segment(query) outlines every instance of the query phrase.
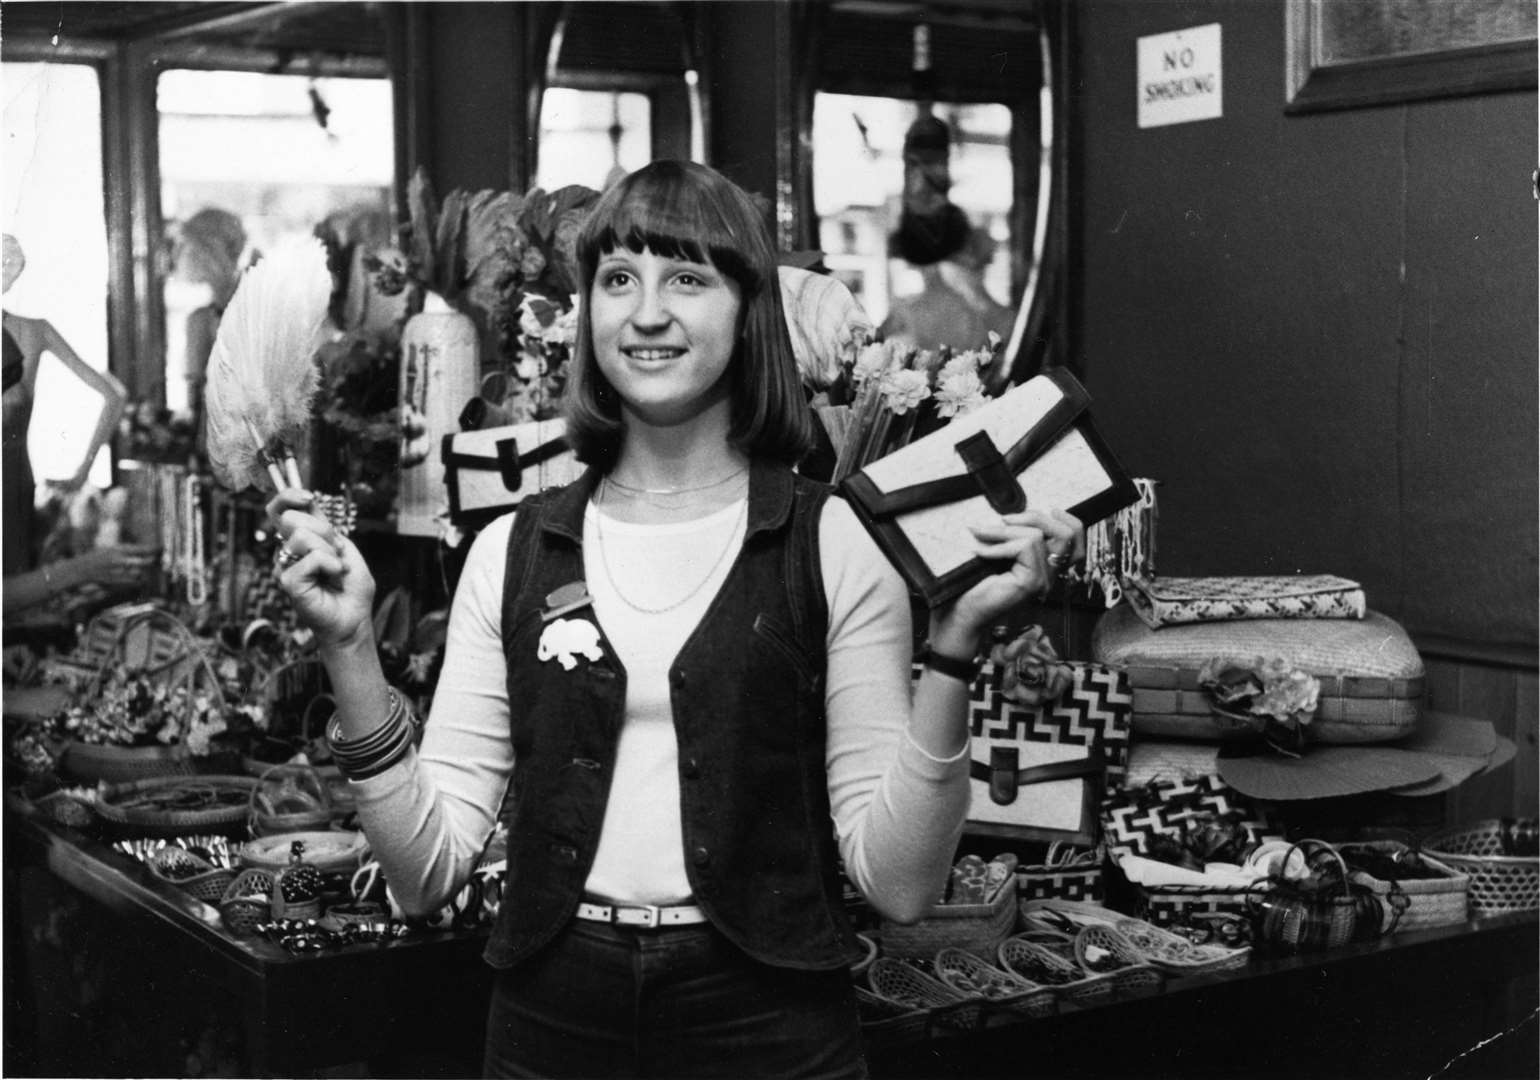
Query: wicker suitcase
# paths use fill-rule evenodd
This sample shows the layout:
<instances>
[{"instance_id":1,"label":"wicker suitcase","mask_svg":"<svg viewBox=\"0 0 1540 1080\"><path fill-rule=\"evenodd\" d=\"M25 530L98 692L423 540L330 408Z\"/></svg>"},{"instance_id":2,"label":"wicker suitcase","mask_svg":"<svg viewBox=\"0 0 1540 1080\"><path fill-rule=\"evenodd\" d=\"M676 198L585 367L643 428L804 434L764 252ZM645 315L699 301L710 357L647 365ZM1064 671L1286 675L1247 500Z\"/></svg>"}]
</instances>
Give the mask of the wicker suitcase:
<instances>
[{"instance_id":1,"label":"wicker suitcase","mask_svg":"<svg viewBox=\"0 0 1540 1080\"><path fill-rule=\"evenodd\" d=\"M1133 728L1136 734L1217 741L1237 736L1236 725L1216 716L1198 680L1199 671L1213 658L1245 665L1279 656L1320 679L1319 709L1311 726L1311 739L1326 744L1360 744L1390 741L1409 734L1419 725L1424 689L1424 664L1404 629L1391 618L1371 611L1362 619L1262 619L1149 628L1126 604L1104 613L1094 629L1092 648L1096 661L1125 669L1133 688Z\"/></svg>"}]
</instances>

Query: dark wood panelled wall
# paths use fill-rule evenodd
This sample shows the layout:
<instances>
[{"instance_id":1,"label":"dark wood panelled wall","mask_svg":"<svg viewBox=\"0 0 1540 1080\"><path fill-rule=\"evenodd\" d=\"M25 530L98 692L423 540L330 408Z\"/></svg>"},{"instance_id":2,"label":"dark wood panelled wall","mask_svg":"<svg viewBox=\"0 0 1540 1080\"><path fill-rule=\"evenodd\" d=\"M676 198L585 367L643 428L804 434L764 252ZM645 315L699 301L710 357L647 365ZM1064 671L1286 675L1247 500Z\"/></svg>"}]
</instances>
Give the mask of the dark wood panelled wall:
<instances>
[{"instance_id":1,"label":"dark wood panelled wall","mask_svg":"<svg viewBox=\"0 0 1540 1080\"><path fill-rule=\"evenodd\" d=\"M1449 818L1537 812L1537 505L1540 330L1536 250L1536 95L1533 89L1302 115L1286 115L1286 0L1076 0L1074 14L1073 198L1072 345L1101 419L1131 471L1162 480L1159 569L1168 575L1331 571L1364 582L1370 606L1404 622L1426 659L1432 708L1489 719L1518 745L1516 762L1449 797ZM1136 126L1138 38L1213 23L1222 29L1223 117L1147 130Z\"/></svg>"}]
</instances>

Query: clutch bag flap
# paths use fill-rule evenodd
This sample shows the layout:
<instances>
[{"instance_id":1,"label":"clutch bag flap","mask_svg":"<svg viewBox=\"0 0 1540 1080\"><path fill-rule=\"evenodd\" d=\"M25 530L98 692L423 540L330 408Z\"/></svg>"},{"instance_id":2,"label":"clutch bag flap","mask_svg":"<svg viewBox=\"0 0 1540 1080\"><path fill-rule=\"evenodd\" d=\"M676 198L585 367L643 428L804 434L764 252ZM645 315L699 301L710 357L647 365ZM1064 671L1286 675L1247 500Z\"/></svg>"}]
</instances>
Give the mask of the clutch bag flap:
<instances>
[{"instance_id":1,"label":"clutch bag flap","mask_svg":"<svg viewBox=\"0 0 1540 1080\"><path fill-rule=\"evenodd\" d=\"M1137 491L1086 415L1090 397L1069 372L1058 369L1027 381L971 413L869 465L846 481L842 490L885 554L932 607L956 596L993 571L991 564L973 555L970 527L996 521L1001 514L1027 508L1067 510L1089 524L1136 500Z\"/></svg>"},{"instance_id":2,"label":"clutch bag flap","mask_svg":"<svg viewBox=\"0 0 1540 1080\"><path fill-rule=\"evenodd\" d=\"M451 434L444 437L442 450L451 521L457 526L477 528L514 507L527 495L571 482L583 474L584 466L576 460L565 439L566 422L560 418Z\"/></svg>"}]
</instances>

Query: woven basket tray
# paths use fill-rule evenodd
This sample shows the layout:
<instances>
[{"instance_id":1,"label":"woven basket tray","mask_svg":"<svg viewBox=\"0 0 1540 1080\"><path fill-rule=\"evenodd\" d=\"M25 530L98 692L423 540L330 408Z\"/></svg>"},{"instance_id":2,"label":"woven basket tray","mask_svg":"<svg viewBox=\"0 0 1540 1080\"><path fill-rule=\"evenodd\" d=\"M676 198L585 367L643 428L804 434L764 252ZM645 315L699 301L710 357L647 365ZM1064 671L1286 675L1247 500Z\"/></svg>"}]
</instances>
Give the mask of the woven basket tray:
<instances>
[{"instance_id":1,"label":"woven basket tray","mask_svg":"<svg viewBox=\"0 0 1540 1080\"><path fill-rule=\"evenodd\" d=\"M1489 819L1468 827L1442 831L1427 838L1422 845L1424 853L1433 856L1453 869L1468 876L1470 909L1472 914L1479 916L1534 910L1540 905L1540 857L1503 854L1501 820Z\"/></svg>"},{"instance_id":2,"label":"woven basket tray","mask_svg":"<svg viewBox=\"0 0 1540 1080\"><path fill-rule=\"evenodd\" d=\"M1158 970L1137 960L1118 969L1100 973L1089 973L1076 961L1022 934L1007 939L1000 947L999 958L1002 967L1021 978L1046 984L1063 1000L1078 1004L1094 1003L1116 997L1134 997L1156 992L1163 986L1164 978Z\"/></svg>"},{"instance_id":3,"label":"woven basket tray","mask_svg":"<svg viewBox=\"0 0 1540 1080\"><path fill-rule=\"evenodd\" d=\"M152 875L162 881L180 888L196 898L211 905L217 905L236 876L236 870L216 866L205 859L179 846L169 845L153 852L145 862Z\"/></svg>"},{"instance_id":4,"label":"woven basket tray","mask_svg":"<svg viewBox=\"0 0 1540 1080\"><path fill-rule=\"evenodd\" d=\"M238 775L160 777L102 787L95 805L97 814L120 832L145 836L173 837L193 833L223 833L234 835L244 830L250 789L256 782L255 778Z\"/></svg>"},{"instance_id":5,"label":"woven basket tray","mask_svg":"<svg viewBox=\"0 0 1540 1080\"><path fill-rule=\"evenodd\" d=\"M1434 878L1401 879L1393 883L1379 878L1366 871L1354 868L1352 879L1371 888L1385 907L1384 924L1396 931L1422 929L1463 923L1468 919L1470 877L1425 853L1420 860L1430 870L1438 871L1441 876ZM1350 853L1355 849L1375 851L1390 855L1411 850L1397 841L1369 841L1342 845L1339 849L1351 865ZM1405 905L1398 920L1393 923L1394 907Z\"/></svg>"},{"instance_id":6,"label":"woven basket tray","mask_svg":"<svg viewBox=\"0 0 1540 1080\"><path fill-rule=\"evenodd\" d=\"M960 1030L976 1030L982 1023L983 999L968 997L909 963L891 957L879 956L867 971L868 985L877 996L901 1007L927 1010L930 1023L938 1027Z\"/></svg>"},{"instance_id":7,"label":"woven basket tray","mask_svg":"<svg viewBox=\"0 0 1540 1080\"><path fill-rule=\"evenodd\" d=\"M1057 995L1050 989L1028 981L982 960L972 953L949 947L938 952L934 964L937 977L949 986L968 997L981 997L984 1001L983 1013L986 1023L993 1014L1014 1018L1041 1018L1057 1013L1058 1003Z\"/></svg>"},{"instance_id":8,"label":"woven basket tray","mask_svg":"<svg viewBox=\"0 0 1540 1080\"><path fill-rule=\"evenodd\" d=\"M903 1045L920 1041L928 1036L930 1024L930 1009L903 1005L880 996L862 986L856 986L855 993L862 1034L868 1046L875 1048Z\"/></svg>"},{"instance_id":9,"label":"woven basket tray","mask_svg":"<svg viewBox=\"0 0 1540 1080\"><path fill-rule=\"evenodd\" d=\"M930 960L943 948L961 948L987 959L993 957L998 946L1014 930L1017 911L1017 897L1011 881L1007 880L988 904L937 904L918 922L906 925L884 919L881 933L883 953L889 957Z\"/></svg>"},{"instance_id":10,"label":"woven basket tray","mask_svg":"<svg viewBox=\"0 0 1540 1080\"><path fill-rule=\"evenodd\" d=\"M272 919L271 896L273 889L273 879L271 873L261 869L249 868L237 874L225 891L219 903L221 917L227 928L237 935L255 934L257 926Z\"/></svg>"}]
</instances>

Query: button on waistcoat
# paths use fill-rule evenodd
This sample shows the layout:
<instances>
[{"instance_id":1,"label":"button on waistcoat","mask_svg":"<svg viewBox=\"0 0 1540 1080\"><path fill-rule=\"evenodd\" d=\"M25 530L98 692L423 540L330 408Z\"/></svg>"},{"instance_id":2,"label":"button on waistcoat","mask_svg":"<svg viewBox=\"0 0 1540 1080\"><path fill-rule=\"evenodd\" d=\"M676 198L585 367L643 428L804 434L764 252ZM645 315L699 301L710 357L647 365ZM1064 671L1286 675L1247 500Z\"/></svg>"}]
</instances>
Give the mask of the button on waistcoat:
<instances>
[{"instance_id":1,"label":"button on waistcoat","mask_svg":"<svg viewBox=\"0 0 1540 1080\"><path fill-rule=\"evenodd\" d=\"M703 618L682 646L668 675L678 749L683 851L694 900L729 939L759 960L780 966L819 969L843 966L859 955L842 903L825 765L824 677L827 612L818 558L817 529L827 488L773 464L755 462L751 469L747 528L743 547ZM564 615L597 628L600 660L576 654L573 667L538 656L546 597L563 585L583 580L582 519L597 476L592 470L574 485L521 502L510 541L502 616L515 766L510 796L508 874L486 958L493 966L508 967L535 951L573 917L597 849L624 715L626 675L590 605Z\"/></svg>"}]
</instances>

